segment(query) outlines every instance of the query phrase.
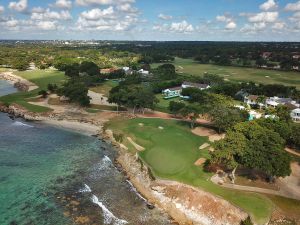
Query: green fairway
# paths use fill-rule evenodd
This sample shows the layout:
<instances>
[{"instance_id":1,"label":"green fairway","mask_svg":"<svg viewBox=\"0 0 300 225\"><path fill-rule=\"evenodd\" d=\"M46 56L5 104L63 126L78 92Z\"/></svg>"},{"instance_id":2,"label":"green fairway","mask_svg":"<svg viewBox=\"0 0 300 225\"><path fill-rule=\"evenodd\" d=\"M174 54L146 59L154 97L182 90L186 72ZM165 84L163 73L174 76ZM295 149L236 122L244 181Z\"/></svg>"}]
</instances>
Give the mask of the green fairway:
<instances>
[{"instance_id":1,"label":"green fairway","mask_svg":"<svg viewBox=\"0 0 300 225\"><path fill-rule=\"evenodd\" d=\"M109 95L109 92L112 88L117 86L118 84L118 83L112 80L108 80L108 81L103 82L105 83L100 84L95 87L90 88L90 90L95 92L98 93L102 94L106 97L110 96Z\"/></svg>"},{"instance_id":2,"label":"green fairway","mask_svg":"<svg viewBox=\"0 0 300 225\"><path fill-rule=\"evenodd\" d=\"M42 90L47 90L47 85L50 83L54 84L54 83L59 85L63 82L65 78L63 72L62 72L55 70L37 70L33 71L15 72L14 71L15 74L28 80L36 84L39 88L35 90L28 92L20 92L1 97L0 101L5 103L8 104L16 103L24 107L28 110L34 112L46 112L50 110L50 109L45 107L33 105L28 103L28 99L37 96L39 91Z\"/></svg>"},{"instance_id":3,"label":"green fairway","mask_svg":"<svg viewBox=\"0 0 300 225\"><path fill-rule=\"evenodd\" d=\"M132 146L128 144L126 137L130 137L138 144L144 147L146 150L139 153L142 159L152 170L155 176L166 179L174 180L195 186L200 187L205 190L221 197L229 201L233 204L243 209L250 214L255 221L260 224L267 222L271 215L273 208L273 203L266 197L260 194L237 191L223 188L214 184L210 180L212 174L204 172L203 168L194 165L195 161L200 158L209 158L208 150L199 150L199 146L208 141L207 137L200 137L190 133L189 124L172 120L152 119L139 119L123 120L119 119L109 123L109 128L116 132L122 132L124 136L124 144L128 147L130 151L134 151ZM163 130L158 128L163 126Z\"/></svg>"},{"instance_id":4,"label":"green fairway","mask_svg":"<svg viewBox=\"0 0 300 225\"><path fill-rule=\"evenodd\" d=\"M211 64L200 64L191 59L175 58L174 64L179 74L187 74L197 76L203 76L204 73L209 73L216 74L222 76L226 79L236 81L253 81L257 83L270 84L282 84L292 86L296 86L299 90L300 86L300 72L286 71L281 71L261 69L240 67L226 66L219 66ZM153 69L156 67L161 64L152 64Z\"/></svg>"}]
</instances>

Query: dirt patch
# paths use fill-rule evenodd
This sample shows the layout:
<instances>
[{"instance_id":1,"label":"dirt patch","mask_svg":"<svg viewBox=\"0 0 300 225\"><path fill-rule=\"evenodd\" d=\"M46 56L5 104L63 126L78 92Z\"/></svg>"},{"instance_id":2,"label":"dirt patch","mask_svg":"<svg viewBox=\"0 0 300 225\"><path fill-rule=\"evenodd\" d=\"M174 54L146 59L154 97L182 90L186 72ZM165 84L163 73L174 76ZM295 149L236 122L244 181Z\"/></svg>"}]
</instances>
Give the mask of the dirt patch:
<instances>
[{"instance_id":1,"label":"dirt patch","mask_svg":"<svg viewBox=\"0 0 300 225\"><path fill-rule=\"evenodd\" d=\"M212 129L207 128L203 127L196 127L196 128L192 130L192 134L193 133L196 135L204 137L208 137L211 142L217 141L223 139L225 136L225 134L219 134L215 131Z\"/></svg>"},{"instance_id":2,"label":"dirt patch","mask_svg":"<svg viewBox=\"0 0 300 225\"><path fill-rule=\"evenodd\" d=\"M194 165L199 166L200 166L205 163L206 159L204 158L199 158L194 164Z\"/></svg>"},{"instance_id":3,"label":"dirt patch","mask_svg":"<svg viewBox=\"0 0 300 225\"><path fill-rule=\"evenodd\" d=\"M292 164L291 162L291 168L292 172L290 176L283 178L279 178L276 182L280 189L280 193L284 194L291 197L292 198L300 200L300 166L297 162L293 162Z\"/></svg>"}]
</instances>

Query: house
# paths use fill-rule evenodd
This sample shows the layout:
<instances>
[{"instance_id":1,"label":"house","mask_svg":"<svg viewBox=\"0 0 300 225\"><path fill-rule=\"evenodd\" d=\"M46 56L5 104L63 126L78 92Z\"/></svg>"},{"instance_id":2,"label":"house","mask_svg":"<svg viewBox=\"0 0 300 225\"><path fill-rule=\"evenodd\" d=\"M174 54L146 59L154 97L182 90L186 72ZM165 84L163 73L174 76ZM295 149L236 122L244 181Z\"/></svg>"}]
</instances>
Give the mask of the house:
<instances>
[{"instance_id":1,"label":"house","mask_svg":"<svg viewBox=\"0 0 300 225\"><path fill-rule=\"evenodd\" d=\"M185 82L182 84L182 88L197 88L201 90L204 90L210 88L210 85L206 84L195 83L189 82Z\"/></svg>"},{"instance_id":2,"label":"house","mask_svg":"<svg viewBox=\"0 0 300 225\"><path fill-rule=\"evenodd\" d=\"M264 52L261 54L262 58L267 59L272 55L272 52Z\"/></svg>"},{"instance_id":3,"label":"house","mask_svg":"<svg viewBox=\"0 0 300 225\"><path fill-rule=\"evenodd\" d=\"M163 96L164 94L164 99L168 99L178 97L180 96L182 91L182 87L180 85L179 87L175 87L166 89L162 91Z\"/></svg>"},{"instance_id":4,"label":"house","mask_svg":"<svg viewBox=\"0 0 300 225\"><path fill-rule=\"evenodd\" d=\"M293 55L292 58L297 60L300 59L300 55Z\"/></svg>"},{"instance_id":5,"label":"house","mask_svg":"<svg viewBox=\"0 0 300 225\"><path fill-rule=\"evenodd\" d=\"M235 95L235 99L242 101L246 98L245 97L249 96L249 93L244 90L242 90L238 91Z\"/></svg>"},{"instance_id":6,"label":"house","mask_svg":"<svg viewBox=\"0 0 300 225\"><path fill-rule=\"evenodd\" d=\"M100 72L102 74L108 74L114 72L118 70L117 68L108 68L104 69L101 69Z\"/></svg>"},{"instance_id":7,"label":"house","mask_svg":"<svg viewBox=\"0 0 300 225\"><path fill-rule=\"evenodd\" d=\"M143 75L149 75L150 72L146 70L142 69L141 69L137 71L139 72L138 73L142 74Z\"/></svg>"},{"instance_id":8,"label":"house","mask_svg":"<svg viewBox=\"0 0 300 225\"><path fill-rule=\"evenodd\" d=\"M292 110L291 114L290 114L293 121L297 121L300 122L300 108L295 108L297 109Z\"/></svg>"},{"instance_id":9,"label":"house","mask_svg":"<svg viewBox=\"0 0 300 225\"><path fill-rule=\"evenodd\" d=\"M276 97L271 97L266 100L266 105L267 107L271 107L275 108L279 105L285 105L292 109L293 108L298 107L296 108L300 107L300 105L295 101L290 98L281 98L274 96Z\"/></svg>"},{"instance_id":10,"label":"house","mask_svg":"<svg viewBox=\"0 0 300 225\"><path fill-rule=\"evenodd\" d=\"M131 69L129 68L131 67L124 67L122 68L126 75L130 75L133 74L133 70Z\"/></svg>"},{"instance_id":11,"label":"house","mask_svg":"<svg viewBox=\"0 0 300 225\"><path fill-rule=\"evenodd\" d=\"M244 103L245 103L251 106L253 105L257 105L258 104L257 100L259 96L255 95L247 95L249 96L245 96L244 99Z\"/></svg>"}]
</instances>

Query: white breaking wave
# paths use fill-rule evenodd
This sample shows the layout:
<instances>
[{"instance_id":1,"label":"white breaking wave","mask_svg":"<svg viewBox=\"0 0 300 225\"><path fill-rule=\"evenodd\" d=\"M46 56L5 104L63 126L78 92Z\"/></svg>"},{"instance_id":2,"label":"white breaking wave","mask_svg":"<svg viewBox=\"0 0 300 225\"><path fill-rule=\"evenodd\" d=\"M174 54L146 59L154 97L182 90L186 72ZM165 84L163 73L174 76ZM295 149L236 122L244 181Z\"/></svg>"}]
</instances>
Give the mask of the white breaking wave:
<instances>
[{"instance_id":1,"label":"white breaking wave","mask_svg":"<svg viewBox=\"0 0 300 225\"><path fill-rule=\"evenodd\" d=\"M126 180L126 181L130 186L131 191L132 191L140 198L145 202L147 203L148 202L147 199L144 198L137 190L129 180Z\"/></svg>"},{"instance_id":2,"label":"white breaking wave","mask_svg":"<svg viewBox=\"0 0 300 225\"><path fill-rule=\"evenodd\" d=\"M93 202L94 203L96 204L102 209L104 218L104 224L108 224L119 225L127 224L129 223L125 220L120 219L118 218L110 211L104 206L102 202L100 202L97 196L93 195L92 194L92 198L91 198Z\"/></svg>"},{"instance_id":3,"label":"white breaking wave","mask_svg":"<svg viewBox=\"0 0 300 225\"><path fill-rule=\"evenodd\" d=\"M98 168L96 169L101 170L102 170L106 169L112 165L112 163L111 159L107 156L105 155L102 159L100 164Z\"/></svg>"},{"instance_id":4,"label":"white breaking wave","mask_svg":"<svg viewBox=\"0 0 300 225\"><path fill-rule=\"evenodd\" d=\"M84 184L84 188L83 188L78 191L84 193L88 193L92 192L91 188L86 184Z\"/></svg>"},{"instance_id":5,"label":"white breaking wave","mask_svg":"<svg viewBox=\"0 0 300 225\"><path fill-rule=\"evenodd\" d=\"M106 154L102 160L103 162L107 162L112 163L111 159L107 156L106 157Z\"/></svg>"},{"instance_id":6,"label":"white breaking wave","mask_svg":"<svg viewBox=\"0 0 300 225\"><path fill-rule=\"evenodd\" d=\"M15 121L15 122L11 124L14 126L19 126L32 127L30 128L35 127L21 122L19 121Z\"/></svg>"}]
</instances>

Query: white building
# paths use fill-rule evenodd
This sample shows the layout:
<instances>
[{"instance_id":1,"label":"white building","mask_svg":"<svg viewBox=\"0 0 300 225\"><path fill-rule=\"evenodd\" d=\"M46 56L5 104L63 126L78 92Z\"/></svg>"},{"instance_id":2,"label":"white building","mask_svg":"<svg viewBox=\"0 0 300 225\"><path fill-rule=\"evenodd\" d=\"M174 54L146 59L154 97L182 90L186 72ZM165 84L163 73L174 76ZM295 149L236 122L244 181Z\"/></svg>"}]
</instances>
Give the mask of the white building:
<instances>
[{"instance_id":1,"label":"white building","mask_svg":"<svg viewBox=\"0 0 300 225\"><path fill-rule=\"evenodd\" d=\"M189 82L185 82L182 84L182 88L197 88L201 90L209 89L210 87L210 85L206 84L195 83Z\"/></svg>"},{"instance_id":2,"label":"white building","mask_svg":"<svg viewBox=\"0 0 300 225\"><path fill-rule=\"evenodd\" d=\"M300 122L300 108L299 108L292 110L291 115L291 117L293 121L297 121Z\"/></svg>"},{"instance_id":3,"label":"white building","mask_svg":"<svg viewBox=\"0 0 300 225\"><path fill-rule=\"evenodd\" d=\"M300 105L295 101L290 98L281 98L274 96L276 97L271 97L266 100L266 105L267 107L271 107L275 108L279 105L291 105L295 107L300 107Z\"/></svg>"},{"instance_id":4,"label":"white building","mask_svg":"<svg viewBox=\"0 0 300 225\"><path fill-rule=\"evenodd\" d=\"M247 95L249 96L245 96L244 99L244 103L246 103L246 104L251 106L252 105L256 105L258 104L257 100L259 96L255 95Z\"/></svg>"},{"instance_id":5,"label":"white building","mask_svg":"<svg viewBox=\"0 0 300 225\"><path fill-rule=\"evenodd\" d=\"M141 69L137 71L139 72L138 73L145 75L149 75L150 72L146 70L142 69Z\"/></svg>"}]
</instances>

